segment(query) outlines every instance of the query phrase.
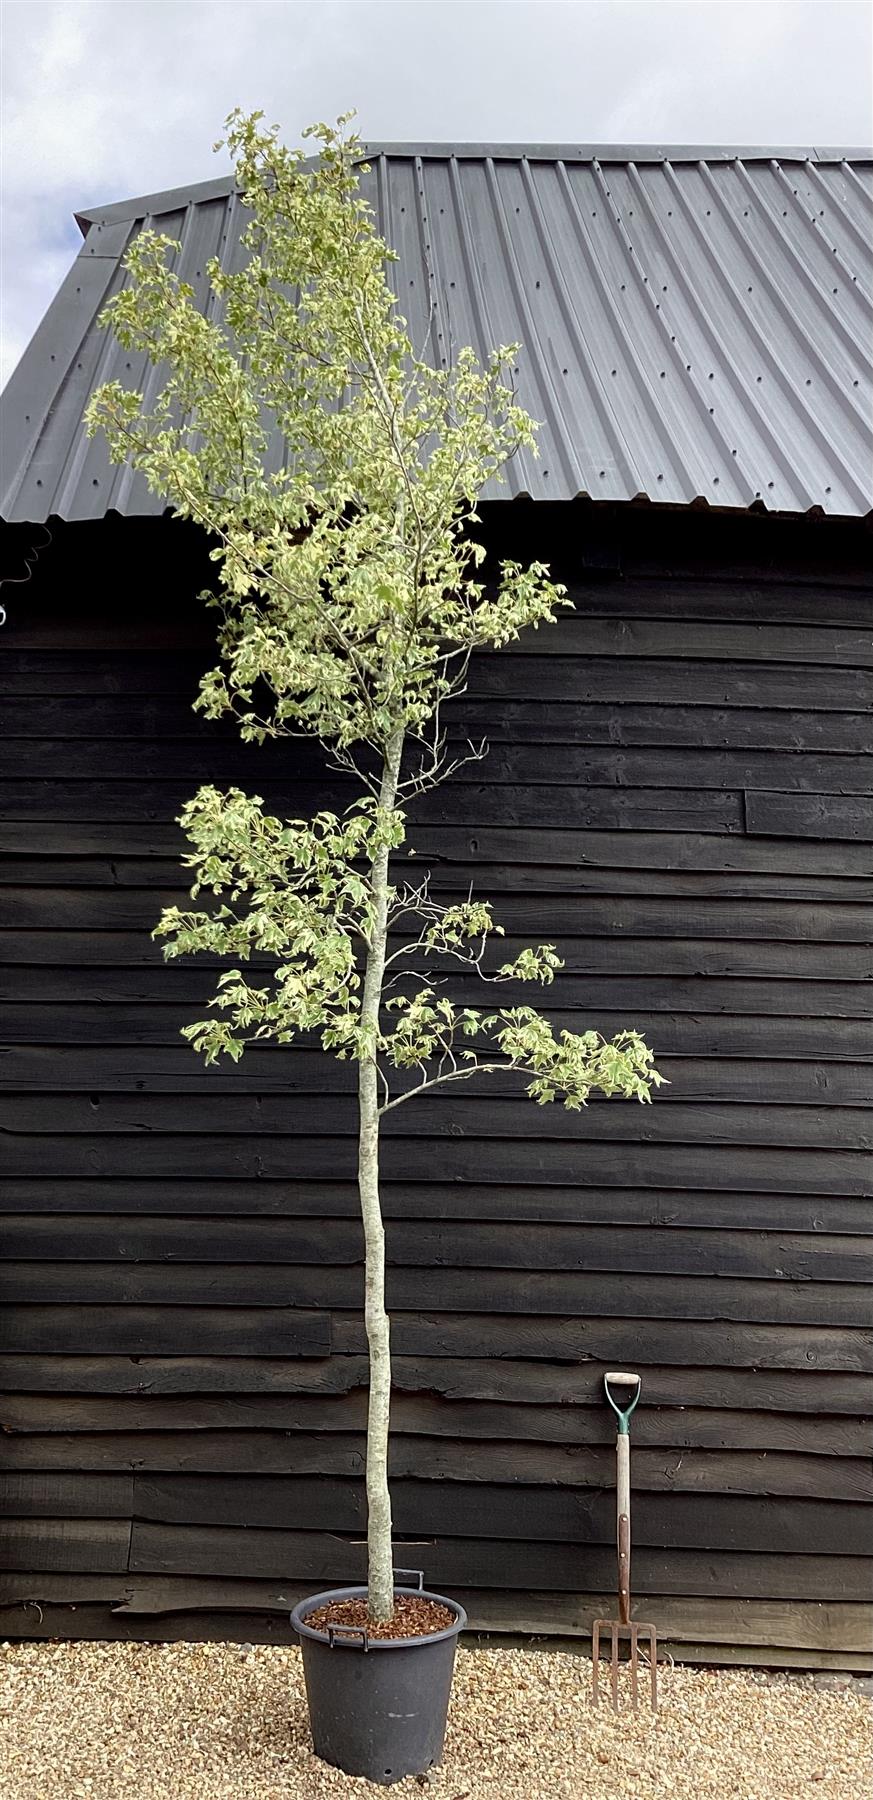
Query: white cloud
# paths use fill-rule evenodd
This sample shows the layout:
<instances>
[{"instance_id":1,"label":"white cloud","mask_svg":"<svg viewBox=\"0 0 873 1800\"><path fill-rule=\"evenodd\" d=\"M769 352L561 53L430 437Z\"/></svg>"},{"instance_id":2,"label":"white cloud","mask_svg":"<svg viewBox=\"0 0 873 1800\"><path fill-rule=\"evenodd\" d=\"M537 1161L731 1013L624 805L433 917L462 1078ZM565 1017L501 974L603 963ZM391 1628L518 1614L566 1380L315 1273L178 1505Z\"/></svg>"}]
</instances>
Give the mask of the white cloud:
<instances>
[{"instance_id":1,"label":"white cloud","mask_svg":"<svg viewBox=\"0 0 873 1800\"><path fill-rule=\"evenodd\" d=\"M232 105L262 106L293 139L305 123L357 105L362 135L371 139L812 143L864 142L872 136L869 84L872 13L862 0L215 0L8 0L3 10L5 111L2 166L3 262L2 369L9 373L81 242L71 216L75 208L207 178L227 165L209 149Z\"/></svg>"}]
</instances>

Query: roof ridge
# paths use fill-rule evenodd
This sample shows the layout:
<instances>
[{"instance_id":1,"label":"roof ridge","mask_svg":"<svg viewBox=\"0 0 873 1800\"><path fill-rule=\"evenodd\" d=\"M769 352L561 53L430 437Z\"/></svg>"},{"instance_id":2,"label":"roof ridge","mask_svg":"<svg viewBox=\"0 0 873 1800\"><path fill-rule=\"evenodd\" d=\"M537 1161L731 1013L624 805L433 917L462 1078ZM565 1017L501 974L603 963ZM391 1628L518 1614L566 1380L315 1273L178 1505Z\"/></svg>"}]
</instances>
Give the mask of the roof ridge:
<instances>
[{"instance_id":1,"label":"roof ridge","mask_svg":"<svg viewBox=\"0 0 873 1800\"><path fill-rule=\"evenodd\" d=\"M873 147L836 147L830 148L667 145L509 143L505 144L445 141L419 142L361 140L361 159L419 157L423 160L490 160L593 163L778 162L808 162L816 164L873 164ZM189 203L224 197L235 188L232 173L195 183L188 183L75 211L75 216L84 236L91 224L138 217L150 212L178 210Z\"/></svg>"},{"instance_id":2,"label":"roof ridge","mask_svg":"<svg viewBox=\"0 0 873 1800\"><path fill-rule=\"evenodd\" d=\"M873 146L841 146L821 148L809 146L773 146L625 143L476 142L367 140L362 140L362 151L370 155L380 154L404 156L482 158L521 160L647 162L728 161L793 161L832 162L873 160Z\"/></svg>"}]
</instances>

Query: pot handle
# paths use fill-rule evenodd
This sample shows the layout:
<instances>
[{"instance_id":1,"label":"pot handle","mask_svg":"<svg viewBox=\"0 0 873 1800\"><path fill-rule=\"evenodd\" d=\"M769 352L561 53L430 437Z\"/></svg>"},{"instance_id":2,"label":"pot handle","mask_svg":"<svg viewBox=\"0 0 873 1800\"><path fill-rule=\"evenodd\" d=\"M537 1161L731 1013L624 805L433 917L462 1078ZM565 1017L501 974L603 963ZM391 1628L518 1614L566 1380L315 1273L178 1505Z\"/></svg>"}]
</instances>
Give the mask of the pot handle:
<instances>
[{"instance_id":1,"label":"pot handle","mask_svg":"<svg viewBox=\"0 0 873 1800\"><path fill-rule=\"evenodd\" d=\"M327 1635L330 1648L335 1648L337 1642L350 1641L356 1640L360 1642L365 1653L369 1650L369 1633L366 1627L362 1626L328 1624L327 1629Z\"/></svg>"},{"instance_id":2,"label":"pot handle","mask_svg":"<svg viewBox=\"0 0 873 1800\"><path fill-rule=\"evenodd\" d=\"M393 1574L395 1585L414 1585L420 1593L424 1590L424 1575L422 1570L401 1568L393 1568ZM412 1578L412 1580L402 1581L403 1577Z\"/></svg>"}]
</instances>

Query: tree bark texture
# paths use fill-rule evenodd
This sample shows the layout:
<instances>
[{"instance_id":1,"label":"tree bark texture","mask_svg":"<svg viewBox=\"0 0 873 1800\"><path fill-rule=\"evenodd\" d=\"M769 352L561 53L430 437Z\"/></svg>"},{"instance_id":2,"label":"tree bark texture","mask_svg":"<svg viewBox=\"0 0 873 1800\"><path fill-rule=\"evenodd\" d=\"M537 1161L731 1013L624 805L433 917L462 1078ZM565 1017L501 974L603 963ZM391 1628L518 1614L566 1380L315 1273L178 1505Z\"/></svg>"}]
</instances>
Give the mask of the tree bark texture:
<instances>
[{"instance_id":1,"label":"tree bark texture","mask_svg":"<svg viewBox=\"0 0 873 1800\"><path fill-rule=\"evenodd\" d=\"M365 1320L369 1353L369 1389L366 1458L366 1486L368 1510L368 1609L375 1622L392 1619L394 1606L392 1525L388 1475L388 1446L391 1387L390 1324L385 1305L385 1237L379 1190L379 1102L377 1061L374 1053L359 1064L359 1144L358 1177L365 1243ZM371 871L374 917L366 965L361 1019L376 1038L379 1027L387 938L389 852L387 846L377 852ZM388 743L379 799L380 807L390 810L395 802L403 740L400 731Z\"/></svg>"}]
</instances>

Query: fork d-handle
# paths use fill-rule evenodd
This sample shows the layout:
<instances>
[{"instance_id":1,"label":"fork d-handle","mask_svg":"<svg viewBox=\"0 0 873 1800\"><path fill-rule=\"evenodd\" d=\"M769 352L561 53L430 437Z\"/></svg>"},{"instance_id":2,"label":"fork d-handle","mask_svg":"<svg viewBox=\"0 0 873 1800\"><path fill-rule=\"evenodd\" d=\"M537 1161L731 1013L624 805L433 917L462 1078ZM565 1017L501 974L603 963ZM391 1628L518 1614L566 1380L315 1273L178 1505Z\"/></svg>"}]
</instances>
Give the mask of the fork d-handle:
<instances>
[{"instance_id":1,"label":"fork d-handle","mask_svg":"<svg viewBox=\"0 0 873 1800\"><path fill-rule=\"evenodd\" d=\"M616 1444L616 1540L617 1550L619 1618L624 1625L630 1623L630 1568L631 1546L630 1521L630 1447L629 1426L630 1418L639 1400L642 1380L638 1374L624 1371L608 1371L604 1377L605 1395L618 1420ZM631 1398L621 1406L613 1391L618 1388L633 1389Z\"/></svg>"}]
</instances>

